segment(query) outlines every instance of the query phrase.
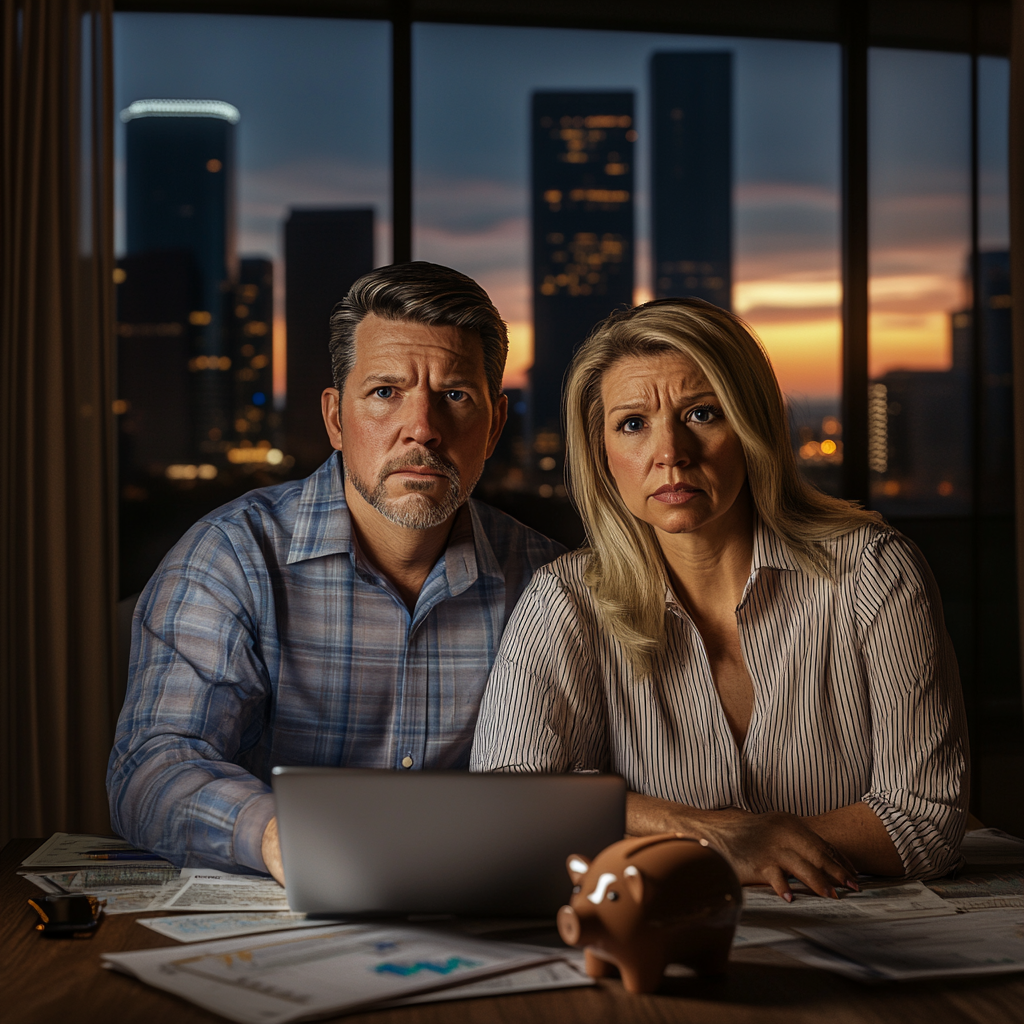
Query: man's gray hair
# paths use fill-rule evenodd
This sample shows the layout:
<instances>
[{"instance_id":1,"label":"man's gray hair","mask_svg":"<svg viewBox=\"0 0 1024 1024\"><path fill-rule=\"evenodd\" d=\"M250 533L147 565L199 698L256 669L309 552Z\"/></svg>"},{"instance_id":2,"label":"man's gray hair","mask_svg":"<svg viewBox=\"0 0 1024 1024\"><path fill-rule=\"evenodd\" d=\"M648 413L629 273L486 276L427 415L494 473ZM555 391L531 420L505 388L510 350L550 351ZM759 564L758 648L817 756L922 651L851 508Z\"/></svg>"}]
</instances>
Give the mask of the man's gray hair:
<instances>
[{"instance_id":1,"label":"man's gray hair","mask_svg":"<svg viewBox=\"0 0 1024 1024\"><path fill-rule=\"evenodd\" d=\"M330 318L330 351L334 384L341 394L355 360L354 342L357 327L368 314L388 320L438 326L450 326L478 332L482 341L484 366L492 402L498 399L508 350L507 327L483 288L470 278L450 268L421 261L378 268L358 279L335 307Z\"/></svg>"}]
</instances>

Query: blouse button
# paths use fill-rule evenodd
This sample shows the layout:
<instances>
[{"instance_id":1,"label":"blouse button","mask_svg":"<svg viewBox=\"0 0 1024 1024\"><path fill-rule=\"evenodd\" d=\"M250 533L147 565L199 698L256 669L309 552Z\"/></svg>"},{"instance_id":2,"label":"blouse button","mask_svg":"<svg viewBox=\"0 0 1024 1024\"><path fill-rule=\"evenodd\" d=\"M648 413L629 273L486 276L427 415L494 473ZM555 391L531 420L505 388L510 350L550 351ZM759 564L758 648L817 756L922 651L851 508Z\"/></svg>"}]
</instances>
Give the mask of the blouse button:
<instances>
[{"instance_id":1,"label":"blouse button","mask_svg":"<svg viewBox=\"0 0 1024 1024\"><path fill-rule=\"evenodd\" d=\"M407 769L411 768L414 763L412 756L406 755L401 762L402 766Z\"/></svg>"}]
</instances>

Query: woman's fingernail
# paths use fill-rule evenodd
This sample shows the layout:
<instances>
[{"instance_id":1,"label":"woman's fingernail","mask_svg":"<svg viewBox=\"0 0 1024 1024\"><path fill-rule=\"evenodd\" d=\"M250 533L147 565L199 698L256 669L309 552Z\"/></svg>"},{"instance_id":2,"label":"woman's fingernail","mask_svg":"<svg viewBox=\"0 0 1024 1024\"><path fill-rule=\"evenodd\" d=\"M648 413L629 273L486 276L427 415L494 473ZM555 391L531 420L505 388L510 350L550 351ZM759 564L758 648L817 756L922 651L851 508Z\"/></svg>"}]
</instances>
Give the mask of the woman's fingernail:
<instances>
[{"instance_id":1,"label":"woman's fingernail","mask_svg":"<svg viewBox=\"0 0 1024 1024\"><path fill-rule=\"evenodd\" d=\"M785 892L783 895L783 899L791 903L793 900L793 894L790 892Z\"/></svg>"},{"instance_id":2,"label":"woman's fingernail","mask_svg":"<svg viewBox=\"0 0 1024 1024\"><path fill-rule=\"evenodd\" d=\"M858 884L854 881L850 879L846 879L844 886L854 891L859 892L860 888Z\"/></svg>"}]
</instances>

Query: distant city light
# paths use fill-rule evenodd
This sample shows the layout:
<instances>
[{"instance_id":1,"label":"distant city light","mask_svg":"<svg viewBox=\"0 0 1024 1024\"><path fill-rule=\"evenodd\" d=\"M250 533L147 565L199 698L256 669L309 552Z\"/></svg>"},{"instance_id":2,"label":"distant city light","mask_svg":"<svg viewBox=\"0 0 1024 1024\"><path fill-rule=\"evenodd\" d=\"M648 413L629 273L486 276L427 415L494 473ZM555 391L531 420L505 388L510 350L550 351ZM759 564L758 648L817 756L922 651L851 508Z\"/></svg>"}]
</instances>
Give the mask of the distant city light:
<instances>
[{"instance_id":1,"label":"distant city light","mask_svg":"<svg viewBox=\"0 0 1024 1024\"><path fill-rule=\"evenodd\" d=\"M165 475L168 480L192 480L199 479L208 480L215 479L218 474L216 466L209 464L171 464L166 467Z\"/></svg>"},{"instance_id":2,"label":"distant city light","mask_svg":"<svg viewBox=\"0 0 1024 1024\"><path fill-rule=\"evenodd\" d=\"M255 392L252 396L252 404L259 406L263 406L266 402L266 395L262 392Z\"/></svg>"},{"instance_id":3,"label":"distant city light","mask_svg":"<svg viewBox=\"0 0 1024 1024\"><path fill-rule=\"evenodd\" d=\"M227 454L227 460L233 464L264 463L271 465L280 465L285 459L284 453L280 449L265 447L239 447L228 449Z\"/></svg>"},{"instance_id":4,"label":"distant city light","mask_svg":"<svg viewBox=\"0 0 1024 1024\"><path fill-rule=\"evenodd\" d=\"M201 370L213 370L226 371L230 369L232 364L230 357L224 356L197 356L188 361L188 368L193 372Z\"/></svg>"},{"instance_id":5,"label":"distant city light","mask_svg":"<svg viewBox=\"0 0 1024 1024\"><path fill-rule=\"evenodd\" d=\"M836 442L830 439L826 439L821 442L820 449L823 455L829 455L834 454L837 449Z\"/></svg>"},{"instance_id":6,"label":"distant city light","mask_svg":"<svg viewBox=\"0 0 1024 1024\"><path fill-rule=\"evenodd\" d=\"M120 113L120 119L125 123L136 118L152 116L205 117L219 118L236 125L240 119L240 112L236 107L227 102L216 100L148 99L134 101Z\"/></svg>"}]
</instances>

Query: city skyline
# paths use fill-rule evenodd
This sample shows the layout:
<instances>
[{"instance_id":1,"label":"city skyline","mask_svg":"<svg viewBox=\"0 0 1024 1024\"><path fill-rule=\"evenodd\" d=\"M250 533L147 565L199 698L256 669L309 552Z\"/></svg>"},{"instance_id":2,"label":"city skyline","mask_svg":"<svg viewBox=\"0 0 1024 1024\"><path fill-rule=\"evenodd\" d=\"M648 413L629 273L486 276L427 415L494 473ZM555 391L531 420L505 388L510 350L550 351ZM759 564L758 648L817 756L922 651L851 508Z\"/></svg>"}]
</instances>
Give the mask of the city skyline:
<instances>
[{"instance_id":1,"label":"city skyline","mask_svg":"<svg viewBox=\"0 0 1024 1024\"><path fill-rule=\"evenodd\" d=\"M639 126L646 125L647 60L658 49L712 49L732 52L735 66L735 244L733 306L763 338L787 393L813 397L838 396L840 383L838 47L822 44L571 30L417 24L415 28L415 255L455 266L482 281L509 322L512 345L507 383L522 383L531 348L527 158L528 95L539 88L635 88ZM377 210L377 262L388 261L389 215L387 29L385 23L273 18L119 13L115 18L118 102L160 94L226 96L247 113L239 148L240 250L280 258L280 225L288 204L373 205ZM872 176L875 215L884 222L895 208L931 227L927 234L906 223L903 241L873 231L872 374L884 371L877 358L923 368L949 365L948 312L963 305L961 271L964 255L961 133L941 110L961 107L959 76L949 76L945 53L924 70L902 51L887 51L889 69L873 60L878 111L898 95L914 97L915 152L902 145L900 124L872 136L873 166L900 172ZM1005 60L984 57L979 63L982 98L982 244L989 249L1005 246ZM647 133L641 130L637 156L637 300L650 297L650 205L645 184Z\"/></svg>"}]
</instances>

